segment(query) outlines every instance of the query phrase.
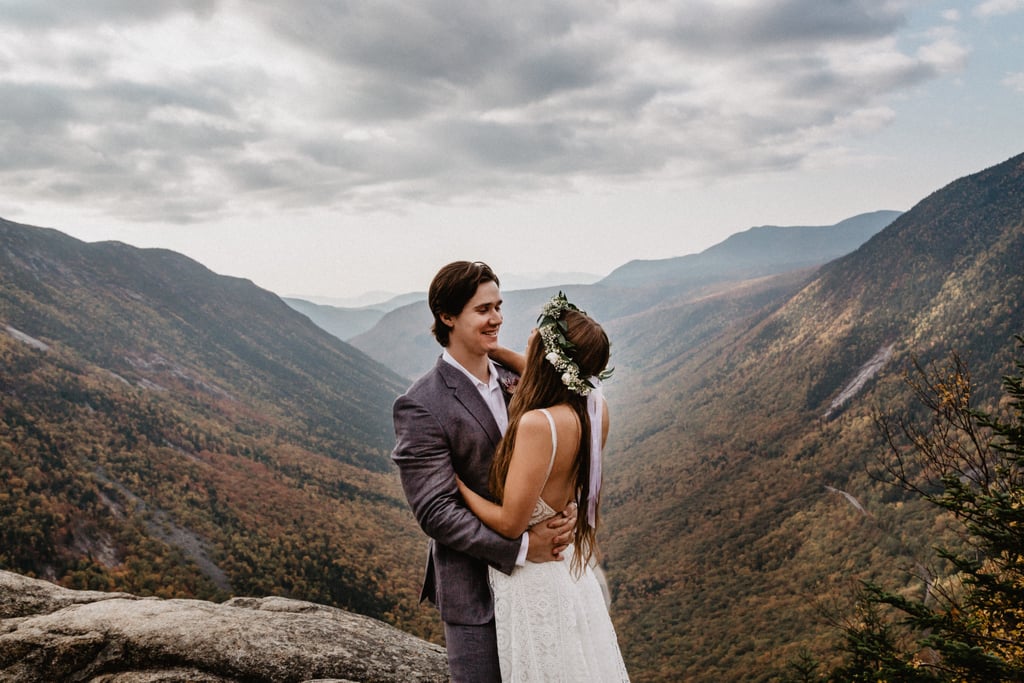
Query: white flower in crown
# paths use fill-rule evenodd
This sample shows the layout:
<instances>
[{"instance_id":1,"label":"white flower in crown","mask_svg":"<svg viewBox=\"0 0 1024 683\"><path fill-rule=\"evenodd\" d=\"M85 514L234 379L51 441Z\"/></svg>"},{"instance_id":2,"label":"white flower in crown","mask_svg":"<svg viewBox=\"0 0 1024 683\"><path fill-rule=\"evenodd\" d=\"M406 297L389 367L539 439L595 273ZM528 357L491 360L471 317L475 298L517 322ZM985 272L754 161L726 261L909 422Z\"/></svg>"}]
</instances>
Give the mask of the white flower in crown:
<instances>
[{"instance_id":1,"label":"white flower in crown","mask_svg":"<svg viewBox=\"0 0 1024 683\"><path fill-rule=\"evenodd\" d=\"M580 378L580 370L569 354L575 347L565 336L567 325L561 318L563 313L570 310L581 312L579 308L569 302L563 293L561 292L542 307L542 312L538 319L538 331L546 352L545 359L561 373L561 381L568 389L581 396L587 396L592 390L594 386Z\"/></svg>"}]
</instances>

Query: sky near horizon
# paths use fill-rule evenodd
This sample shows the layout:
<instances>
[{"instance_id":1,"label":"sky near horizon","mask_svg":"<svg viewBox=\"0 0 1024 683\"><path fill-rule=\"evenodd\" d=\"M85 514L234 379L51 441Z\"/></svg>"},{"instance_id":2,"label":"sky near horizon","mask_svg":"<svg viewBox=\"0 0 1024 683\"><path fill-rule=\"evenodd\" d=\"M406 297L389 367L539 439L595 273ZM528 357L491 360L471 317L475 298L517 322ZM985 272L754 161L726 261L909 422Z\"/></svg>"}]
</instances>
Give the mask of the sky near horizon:
<instances>
[{"instance_id":1,"label":"sky near horizon","mask_svg":"<svg viewBox=\"0 0 1024 683\"><path fill-rule=\"evenodd\" d=\"M180 251L222 274L244 277L282 295L348 298L370 291L423 291L438 266L455 259L484 259L500 273L584 272L602 276L627 261L694 254L754 225L829 225L859 213L883 209L905 210L945 184L1024 152L1024 0L938 2L906 0L571 0L560 2L408 0L274 2L267 0L0 0L0 218L57 229L85 241L110 240Z\"/></svg>"}]
</instances>

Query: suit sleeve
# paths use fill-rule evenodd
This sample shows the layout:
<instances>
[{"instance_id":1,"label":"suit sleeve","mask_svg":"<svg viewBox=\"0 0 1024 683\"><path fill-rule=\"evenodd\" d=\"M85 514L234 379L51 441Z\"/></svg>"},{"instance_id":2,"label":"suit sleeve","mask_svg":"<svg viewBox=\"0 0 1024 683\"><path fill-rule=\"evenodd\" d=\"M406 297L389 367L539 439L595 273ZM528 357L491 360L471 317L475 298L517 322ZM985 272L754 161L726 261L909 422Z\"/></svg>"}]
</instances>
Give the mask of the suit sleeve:
<instances>
[{"instance_id":1,"label":"suit sleeve","mask_svg":"<svg viewBox=\"0 0 1024 683\"><path fill-rule=\"evenodd\" d=\"M511 573L521 546L521 539L510 540L489 529L464 505L455 482L455 472L447 439L435 416L419 403L404 395L396 400L393 410L396 440L392 458L398 467L404 491L417 521L427 535L448 547L484 561L506 574Z\"/></svg>"}]
</instances>

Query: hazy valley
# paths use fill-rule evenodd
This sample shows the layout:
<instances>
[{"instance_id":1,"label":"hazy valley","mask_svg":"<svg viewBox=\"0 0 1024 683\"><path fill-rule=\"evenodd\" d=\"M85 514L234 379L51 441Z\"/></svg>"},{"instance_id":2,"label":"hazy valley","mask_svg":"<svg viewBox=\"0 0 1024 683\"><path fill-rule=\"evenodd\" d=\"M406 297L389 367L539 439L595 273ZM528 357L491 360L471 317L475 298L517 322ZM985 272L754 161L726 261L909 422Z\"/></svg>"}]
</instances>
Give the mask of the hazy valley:
<instances>
[{"instance_id":1,"label":"hazy valley","mask_svg":"<svg viewBox=\"0 0 1024 683\"><path fill-rule=\"evenodd\" d=\"M694 256L626 264L597 283L561 287L610 331L616 372L607 389L613 412L601 537L623 653L635 681L767 680L803 648L827 654L835 637L817 606L843 597L857 579L875 578L919 589L904 571L929 553L946 528L936 514L870 477L868 469L883 446L870 420L875 411L914 412L903 378L913 358L936 362L955 349L967 358L983 402L995 400L999 377L1010 370L1014 335L1024 329L1024 154L940 189L903 214L879 210L829 227L756 227ZM429 334L430 317L422 301L362 311L284 301L244 280L222 277L177 254L110 243L85 244L54 231L0 221L0 471L9 483L0 497L0 568L50 579L71 587L221 599L229 595L280 594L349 608L436 640L436 613L415 603L425 541L408 513L390 459L390 402L440 351ZM504 344L520 346L554 288L505 290Z\"/></svg>"}]
</instances>

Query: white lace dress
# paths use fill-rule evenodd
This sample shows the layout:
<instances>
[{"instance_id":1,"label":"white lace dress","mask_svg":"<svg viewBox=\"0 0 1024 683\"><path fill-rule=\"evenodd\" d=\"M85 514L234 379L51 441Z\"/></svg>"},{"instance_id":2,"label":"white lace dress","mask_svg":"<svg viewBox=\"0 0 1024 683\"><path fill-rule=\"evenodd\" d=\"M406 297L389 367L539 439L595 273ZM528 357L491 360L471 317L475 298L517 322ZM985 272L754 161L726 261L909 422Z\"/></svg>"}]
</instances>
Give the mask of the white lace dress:
<instances>
[{"instance_id":1,"label":"white lace dress","mask_svg":"<svg viewBox=\"0 0 1024 683\"><path fill-rule=\"evenodd\" d=\"M492 568L488 574L494 597L497 640L502 682L572 682L629 681L600 584L589 566L577 580L570 569L573 547L569 547L562 562L528 563L506 575ZM539 498L530 520L531 526L558 514L544 500ZM557 440L553 417L544 409L551 427L553 446L548 475L553 464Z\"/></svg>"}]
</instances>

